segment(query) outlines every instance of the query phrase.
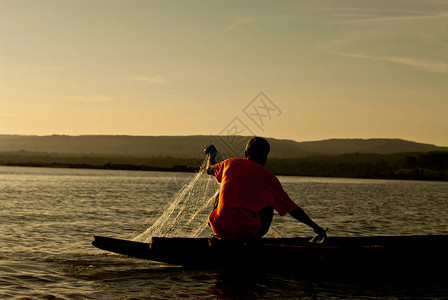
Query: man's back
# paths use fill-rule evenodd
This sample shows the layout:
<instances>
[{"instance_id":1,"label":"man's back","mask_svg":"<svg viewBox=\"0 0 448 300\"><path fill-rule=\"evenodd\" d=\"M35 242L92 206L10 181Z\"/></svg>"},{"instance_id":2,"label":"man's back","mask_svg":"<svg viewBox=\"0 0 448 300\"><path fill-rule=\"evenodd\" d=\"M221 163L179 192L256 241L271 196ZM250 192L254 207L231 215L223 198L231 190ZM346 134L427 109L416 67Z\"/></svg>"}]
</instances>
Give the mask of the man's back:
<instances>
[{"instance_id":1,"label":"man's back","mask_svg":"<svg viewBox=\"0 0 448 300\"><path fill-rule=\"evenodd\" d=\"M262 166L248 159L234 158L224 161L214 166L213 172L218 181L221 182L221 187L218 207L210 214L209 220L213 230L222 238L231 239L238 239L251 238L257 236L261 228L261 223L259 214L260 210L266 207L274 207L282 216L296 208L297 206L289 197L283 189L280 183L276 177Z\"/></svg>"}]
</instances>

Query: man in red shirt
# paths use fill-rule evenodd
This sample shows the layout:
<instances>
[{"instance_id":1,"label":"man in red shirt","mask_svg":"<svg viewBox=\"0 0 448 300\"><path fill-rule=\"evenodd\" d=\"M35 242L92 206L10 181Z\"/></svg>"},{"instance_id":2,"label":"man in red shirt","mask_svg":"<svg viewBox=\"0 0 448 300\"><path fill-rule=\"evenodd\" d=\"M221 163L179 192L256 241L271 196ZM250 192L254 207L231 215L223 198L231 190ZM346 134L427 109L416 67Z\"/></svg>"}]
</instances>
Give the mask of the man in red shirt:
<instances>
[{"instance_id":1,"label":"man in red shirt","mask_svg":"<svg viewBox=\"0 0 448 300\"><path fill-rule=\"evenodd\" d=\"M237 240L260 237L266 234L272 221L274 208L282 216L288 213L299 221L311 227L320 236L325 237L327 232L309 218L307 214L296 204L290 198L275 175L264 168L270 148L269 142L265 138L255 137L248 142L245 151L245 159L239 158L230 158L215 165L216 148L212 145L203 151L209 155L207 173L216 177L217 181L221 183L219 199L209 217L209 223L212 229L217 236L224 239Z\"/></svg>"}]
</instances>

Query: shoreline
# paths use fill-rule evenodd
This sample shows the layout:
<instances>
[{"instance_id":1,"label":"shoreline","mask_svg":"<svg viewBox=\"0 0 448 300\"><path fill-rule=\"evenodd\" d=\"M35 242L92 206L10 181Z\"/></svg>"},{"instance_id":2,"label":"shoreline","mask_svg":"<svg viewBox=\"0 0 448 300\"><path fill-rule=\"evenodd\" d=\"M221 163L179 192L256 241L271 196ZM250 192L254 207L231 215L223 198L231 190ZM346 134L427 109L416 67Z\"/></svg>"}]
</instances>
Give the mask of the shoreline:
<instances>
[{"instance_id":1,"label":"shoreline","mask_svg":"<svg viewBox=\"0 0 448 300\"><path fill-rule=\"evenodd\" d=\"M172 172L179 172L194 173L198 171L198 168L177 165L172 167L158 167L142 165L113 164L107 164L102 166L85 164L67 163L4 163L0 163L0 166L11 167L23 167L46 168L76 169L85 169L108 170L116 170L139 171L149 171Z\"/></svg>"},{"instance_id":2,"label":"shoreline","mask_svg":"<svg viewBox=\"0 0 448 300\"><path fill-rule=\"evenodd\" d=\"M143 165L123 164L116 164L108 163L103 166L78 163L16 163L11 162L7 163L0 163L0 166L11 167L22 167L45 168L76 169L108 170L135 171L175 172L188 173L195 173L199 171L199 167L192 167L181 165L177 165L170 167L160 167ZM365 179L394 180L419 181L448 182L448 178L443 175L440 177L420 175L421 176L411 176L404 174L384 174L380 176L333 176L326 174L310 174L302 173L280 172L272 172L277 176L293 176L310 177L333 178ZM419 172L424 173L422 170Z\"/></svg>"}]
</instances>

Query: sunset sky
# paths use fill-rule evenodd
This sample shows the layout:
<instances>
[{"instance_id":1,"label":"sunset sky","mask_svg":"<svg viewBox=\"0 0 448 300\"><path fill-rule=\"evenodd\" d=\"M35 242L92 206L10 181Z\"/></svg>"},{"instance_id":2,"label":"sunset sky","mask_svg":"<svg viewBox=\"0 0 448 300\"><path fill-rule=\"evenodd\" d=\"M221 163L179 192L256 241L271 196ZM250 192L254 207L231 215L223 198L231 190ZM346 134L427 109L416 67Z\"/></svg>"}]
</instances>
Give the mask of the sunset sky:
<instances>
[{"instance_id":1,"label":"sunset sky","mask_svg":"<svg viewBox=\"0 0 448 300\"><path fill-rule=\"evenodd\" d=\"M50 135L57 134L197 135L235 133L250 134L303 141L333 138L397 138L448 146L448 1L442 0L296 1L222 1L56 0L0 0L0 134Z\"/></svg>"}]
</instances>

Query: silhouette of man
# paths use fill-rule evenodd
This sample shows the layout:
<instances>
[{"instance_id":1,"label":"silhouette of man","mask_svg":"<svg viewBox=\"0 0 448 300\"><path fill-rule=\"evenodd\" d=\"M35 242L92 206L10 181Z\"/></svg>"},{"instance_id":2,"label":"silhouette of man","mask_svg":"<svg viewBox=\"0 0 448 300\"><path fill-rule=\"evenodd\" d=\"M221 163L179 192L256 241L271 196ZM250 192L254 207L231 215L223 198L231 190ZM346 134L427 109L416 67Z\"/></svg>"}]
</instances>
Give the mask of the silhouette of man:
<instances>
[{"instance_id":1,"label":"silhouette of man","mask_svg":"<svg viewBox=\"0 0 448 300\"><path fill-rule=\"evenodd\" d=\"M217 151L213 144L203 151L209 155L207 173L214 176L221 185L218 201L209 216L209 223L212 229L217 236L224 239L237 240L260 237L264 236L268 231L272 221L274 208L282 216L288 213L296 219L312 228L321 237L326 237L326 231L316 224L288 195L275 175L264 168L270 149L270 145L266 139L259 137L254 137L247 144L245 151L245 158L231 158L215 164L215 159Z\"/></svg>"}]
</instances>

